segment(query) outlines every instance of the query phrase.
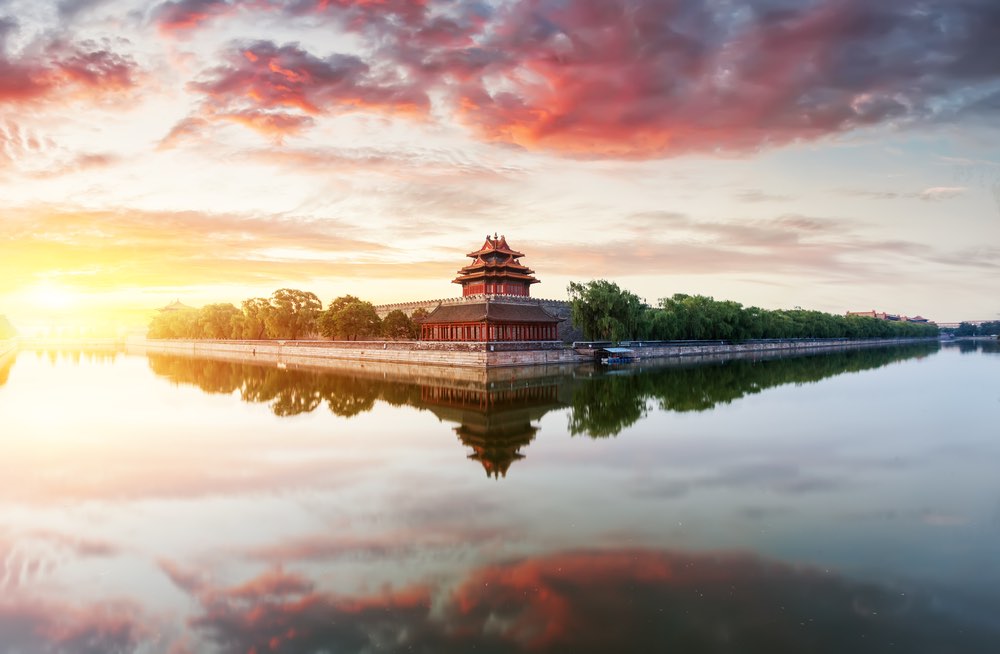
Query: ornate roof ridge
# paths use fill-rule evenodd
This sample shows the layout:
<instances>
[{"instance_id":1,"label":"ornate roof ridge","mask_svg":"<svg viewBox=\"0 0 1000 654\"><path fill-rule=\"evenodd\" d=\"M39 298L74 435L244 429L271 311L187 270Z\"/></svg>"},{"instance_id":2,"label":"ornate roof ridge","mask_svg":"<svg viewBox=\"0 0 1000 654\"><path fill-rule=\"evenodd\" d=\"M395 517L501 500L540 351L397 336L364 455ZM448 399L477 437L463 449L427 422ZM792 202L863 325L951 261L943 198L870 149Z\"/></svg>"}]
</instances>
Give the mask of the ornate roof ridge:
<instances>
[{"instance_id":1,"label":"ornate roof ridge","mask_svg":"<svg viewBox=\"0 0 1000 654\"><path fill-rule=\"evenodd\" d=\"M512 249L506 241L505 235L498 236L495 232L492 238L487 234L483 245L476 251L465 255L471 258L477 258L481 255L488 252L495 252L509 255L516 259L525 255Z\"/></svg>"}]
</instances>

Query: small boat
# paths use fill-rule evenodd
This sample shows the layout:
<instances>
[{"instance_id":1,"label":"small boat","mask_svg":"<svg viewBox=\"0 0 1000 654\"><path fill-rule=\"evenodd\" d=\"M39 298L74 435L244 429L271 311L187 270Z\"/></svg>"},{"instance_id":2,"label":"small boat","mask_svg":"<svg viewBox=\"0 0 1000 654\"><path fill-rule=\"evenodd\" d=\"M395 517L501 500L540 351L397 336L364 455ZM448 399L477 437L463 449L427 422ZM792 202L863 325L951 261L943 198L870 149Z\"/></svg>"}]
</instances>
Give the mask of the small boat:
<instances>
[{"instance_id":1,"label":"small boat","mask_svg":"<svg viewBox=\"0 0 1000 654\"><path fill-rule=\"evenodd\" d=\"M602 364L617 364L634 362L637 358L631 349L619 347L607 347L600 350L602 356L600 360Z\"/></svg>"}]
</instances>

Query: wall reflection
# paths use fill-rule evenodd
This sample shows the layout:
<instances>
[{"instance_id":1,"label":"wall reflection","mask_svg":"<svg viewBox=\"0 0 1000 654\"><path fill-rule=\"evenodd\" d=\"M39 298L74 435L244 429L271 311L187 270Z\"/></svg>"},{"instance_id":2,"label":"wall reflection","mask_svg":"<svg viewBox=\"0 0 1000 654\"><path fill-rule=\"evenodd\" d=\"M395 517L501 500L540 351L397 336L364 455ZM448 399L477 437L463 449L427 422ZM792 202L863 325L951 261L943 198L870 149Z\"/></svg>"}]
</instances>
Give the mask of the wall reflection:
<instances>
[{"instance_id":1,"label":"wall reflection","mask_svg":"<svg viewBox=\"0 0 1000 654\"><path fill-rule=\"evenodd\" d=\"M611 371L593 367L581 367L568 374L522 378L515 373L500 381L440 380L433 384L426 379L416 380L398 372L391 375L384 370L321 370L151 353L146 356L153 372L176 383L193 385L208 393L238 394L244 402L266 403L276 416L292 416L312 412L324 405L336 416L352 417L372 410L378 402L432 411L441 420L459 425L453 428L461 443L472 449L467 458L480 463L489 477L505 477L511 465L525 457L524 450L534 439L539 428L535 423L552 410L568 408L569 433L597 438L615 436L644 417L652 409L677 412L706 410L779 385L815 382L839 374L870 369L937 352L937 344L904 347L872 348L809 356L765 359L736 359L697 364L666 362Z\"/></svg>"}]
</instances>

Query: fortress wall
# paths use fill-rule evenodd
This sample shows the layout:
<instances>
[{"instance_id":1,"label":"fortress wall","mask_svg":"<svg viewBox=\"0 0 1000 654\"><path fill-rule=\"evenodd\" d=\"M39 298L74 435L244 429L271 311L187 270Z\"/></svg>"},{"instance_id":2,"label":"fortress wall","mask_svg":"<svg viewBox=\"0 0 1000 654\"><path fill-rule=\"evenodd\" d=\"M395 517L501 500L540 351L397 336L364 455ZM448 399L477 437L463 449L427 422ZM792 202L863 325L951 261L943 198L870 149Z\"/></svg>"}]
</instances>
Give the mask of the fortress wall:
<instances>
[{"instance_id":1,"label":"fortress wall","mask_svg":"<svg viewBox=\"0 0 1000 654\"><path fill-rule=\"evenodd\" d=\"M636 344L628 346L637 358L643 359L717 356L729 356L743 354L764 353L785 354L879 346L905 344L921 342L936 341L936 338L918 339L872 339L858 340L836 339L794 339L765 342L733 343L699 343L666 345L654 344ZM583 349L577 349L577 353L584 353Z\"/></svg>"},{"instance_id":2,"label":"fortress wall","mask_svg":"<svg viewBox=\"0 0 1000 654\"><path fill-rule=\"evenodd\" d=\"M426 375L428 366L445 368L458 367L483 369L497 367L571 364L590 361L592 357L579 355L574 351L551 342L489 343L402 341L395 342L367 341L226 341L196 340L147 340L142 347L147 351L173 353L195 356L230 355L234 360L271 362L300 365L321 366L326 362L377 362L417 366Z\"/></svg>"},{"instance_id":3,"label":"fortress wall","mask_svg":"<svg viewBox=\"0 0 1000 654\"><path fill-rule=\"evenodd\" d=\"M594 361L594 351L569 349L552 342L489 343L406 341L392 342L370 341L256 341L166 340L148 340L143 347L147 351L173 353L269 364L341 368L348 365L390 364L395 372L407 371L417 376L475 378L455 369L483 370L508 367L556 366ZM856 341L815 339L807 341L787 341L734 344L637 344L630 347L639 359L679 359L761 354L775 355L911 343L936 339L885 339Z\"/></svg>"}]
</instances>

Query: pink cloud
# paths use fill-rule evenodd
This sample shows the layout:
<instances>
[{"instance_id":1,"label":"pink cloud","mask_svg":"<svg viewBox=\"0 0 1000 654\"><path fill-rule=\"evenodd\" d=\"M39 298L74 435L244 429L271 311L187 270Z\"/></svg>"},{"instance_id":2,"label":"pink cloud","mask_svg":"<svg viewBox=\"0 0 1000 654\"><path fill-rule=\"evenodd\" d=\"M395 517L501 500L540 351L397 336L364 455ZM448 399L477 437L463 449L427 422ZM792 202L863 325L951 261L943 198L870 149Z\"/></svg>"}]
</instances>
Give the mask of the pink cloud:
<instances>
[{"instance_id":1,"label":"pink cloud","mask_svg":"<svg viewBox=\"0 0 1000 654\"><path fill-rule=\"evenodd\" d=\"M309 116L324 113L337 113L362 110L424 116L429 108L429 99L422 90L397 78L393 74L374 69L358 57L335 54L325 58L315 57L293 43L280 46L267 41L258 41L240 47L229 53L226 62L212 70L201 80L191 83L191 89L205 96L204 117L238 122L271 136L296 133L311 123Z\"/></svg>"},{"instance_id":2,"label":"pink cloud","mask_svg":"<svg viewBox=\"0 0 1000 654\"><path fill-rule=\"evenodd\" d=\"M230 61L194 87L227 106L238 99L243 111L291 107L310 115L333 114L349 108L427 115L429 90L441 90L449 109L480 139L583 157L651 158L695 151L745 151L820 138L875 124L912 124L956 116L976 102L964 93L969 80L996 81L998 72L980 63L1000 55L1000 49L983 25L1000 16L985 0L939 7L955 29L940 30L935 12L910 12L897 3L875 4L852 0L824 0L791 9L760 1L739 11L706 3L681 3L665 0L609 0L602 2L527 0L492 8L484 3L438 3L413 0L274 0L266 9L289 16L320 15L368 40L365 59L336 55L320 60L294 46L258 45L247 62ZM406 82L384 73L384 69L406 70ZM261 131L283 130L285 126L264 124Z\"/></svg>"},{"instance_id":3,"label":"pink cloud","mask_svg":"<svg viewBox=\"0 0 1000 654\"><path fill-rule=\"evenodd\" d=\"M132 57L115 51L113 43L92 41L70 42L59 40L38 44L17 56L5 52L2 34L0 34L0 104L21 104L44 100L96 99L104 96L129 92L139 85L140 69Z\"/></svg>"},{"instance_id":4,"label":"pink cloud","mask_svg":"<svg viewBox=\"0 0 1000 654\"><path fill-rule=\"evenodd\" d=\"M168 34L186 32L199 27L211 19L234 13L240 7L238 3L227 0L179 0L162 3L154 11L154 20L161 32ZM259 4L252 2L247 4L252 5Z\"/></svg>"}]
</instances>

